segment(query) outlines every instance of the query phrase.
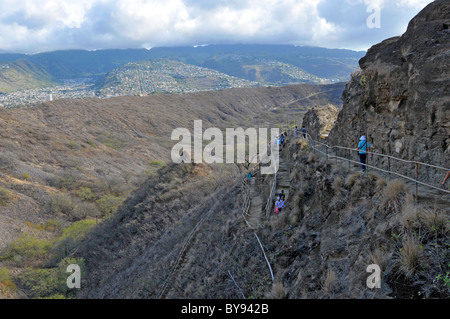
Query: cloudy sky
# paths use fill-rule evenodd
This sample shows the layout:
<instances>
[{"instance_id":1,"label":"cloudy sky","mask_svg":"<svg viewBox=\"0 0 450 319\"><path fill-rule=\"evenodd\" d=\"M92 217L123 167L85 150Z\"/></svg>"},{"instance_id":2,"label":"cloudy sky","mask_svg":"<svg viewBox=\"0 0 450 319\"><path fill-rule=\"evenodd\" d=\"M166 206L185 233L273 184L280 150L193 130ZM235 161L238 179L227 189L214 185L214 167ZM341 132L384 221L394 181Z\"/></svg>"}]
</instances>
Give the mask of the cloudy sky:
<instances>
[{"instance_id":1,"label":"cloudy sky","mask_svg":"<svg viewBox=\"0 0 450 319\"><path fill-rule=\"evenodd\" d=\"M408 22L422 9L433 1L429 0L0 0L0 52L10 52L33 53L65 49L150 48L160 46L167 46L242 43L310 45L332 48L343 48L363 50L389 37L400 35L405 32ZM368 19L372 24L376 28L369 28Z\"/></svg>"}]
</instances>

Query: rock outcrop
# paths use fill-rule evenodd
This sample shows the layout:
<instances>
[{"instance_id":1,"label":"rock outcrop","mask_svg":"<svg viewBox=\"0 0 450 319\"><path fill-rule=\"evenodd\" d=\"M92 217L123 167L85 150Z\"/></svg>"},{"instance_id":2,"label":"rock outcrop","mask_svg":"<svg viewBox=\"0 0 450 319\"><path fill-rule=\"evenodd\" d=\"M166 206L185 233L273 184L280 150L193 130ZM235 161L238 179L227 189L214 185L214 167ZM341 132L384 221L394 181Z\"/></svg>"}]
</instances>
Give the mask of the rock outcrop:
<instances>
[{"instance_id":1,"label":"rock outcrop","mask_svg":"<svg viewBox=\"0 0 450 319\"><path fill-rule=\"evenodd\" d=\"M335 125L339 111L337 107L331 104L321 106L317 106L311 109L307 112L303 118L303 123L302 125L306 128L308 133L315 139L319 138L319 137L323 138L327 137L333 126Z\"/></svg>"},{"instance_id":2,"label":"rock outcrop","mask_svg":"<svg viewBox=\"0 0 450 319\"><path fill-rule=\"evenodd\" d=\"M374 152L390 155L403 159L423 162L445 167L450 167L450 2L446 0L437 0L430 4L411 20L406 32L401 36L388 39L370 48L365 56L359 62L361 70L354 73L343 94L343 108L338 117L337 124L328 137L329 144L356 147L360 135L367 135ZM441 181L445 172L432 170L420 172L420 178L437 184ZM402 173L410 175L415 166L398 163L395 169ZM388 165L380 158L374 157L374 162L379 161L381 165Z\"/></svg>"}]
</instances>

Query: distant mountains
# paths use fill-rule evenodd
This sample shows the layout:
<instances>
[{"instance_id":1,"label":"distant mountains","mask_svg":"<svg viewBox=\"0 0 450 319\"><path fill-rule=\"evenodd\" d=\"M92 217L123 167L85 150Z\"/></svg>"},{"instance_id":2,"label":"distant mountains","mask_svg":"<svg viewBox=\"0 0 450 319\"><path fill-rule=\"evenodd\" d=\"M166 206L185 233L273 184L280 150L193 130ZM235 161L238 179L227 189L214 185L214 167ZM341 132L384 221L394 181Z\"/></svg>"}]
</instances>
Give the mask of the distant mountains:
<instances>
[{"instance_id":1,"label":"distant mountains","mask_svg":"<svg viewBox=\"0 0 450 319\"><path fill-rule=\"evenodd\" d=\"M60 51L41 53L32 55L20 54L0 54L0 93L6 93L21 90L59 84L72 79L89 78L96 83L103 83L110 72L129 63L161 59L172 60L186 64L216 70L226 75L260 83L264 85L283 85L293 83L315 83L347 81L352 71L358 67L358 61L366 53L347 50L319 48L315 47L299 47L288 45L209 45L193 47L168 47L154 48L150 50L142 49L110 50L87 51L79 50Z\"/></svg>"}]
</instances>

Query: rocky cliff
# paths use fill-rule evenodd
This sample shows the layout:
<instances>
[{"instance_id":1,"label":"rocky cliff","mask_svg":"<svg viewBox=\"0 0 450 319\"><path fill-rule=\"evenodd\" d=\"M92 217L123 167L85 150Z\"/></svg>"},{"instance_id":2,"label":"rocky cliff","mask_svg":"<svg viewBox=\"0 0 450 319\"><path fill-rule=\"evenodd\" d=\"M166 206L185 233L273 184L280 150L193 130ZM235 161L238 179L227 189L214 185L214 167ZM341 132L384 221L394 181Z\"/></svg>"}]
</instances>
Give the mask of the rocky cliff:
<instances>
[{"instance_id":1,"label":"rocky cliff","mask_svg":"<svg viewBox=\"0 0 450 319\"><path fill-rule=\"evenodd\" d=\"M370 48L365 56L359 62L361 70L352 74L352 79L347 85L343 95L343 108L338 117L338 124L331 132L327 141L334 145L356 147L360 135L366 134L374 152L386 154L400 158L423 162L446 167L450 165L450 26L450 1L438 0L430 4L411 20L405 33L401 36L388 39ZM442 180L442 170L432 172L421 172L421 178L435 182ZM401 172L410 175L414 166L399 163L397 169ZM374 156L374 162L383 160Z\"/></svg>"},{"instance_id":2,"label":"rocky cliff","mask_svg":"<svg viewBox=\"0 0 450 319\"><path fill-rule=\"evenodd\" d=\"M302 125L306 128L308 133L315 139L319 138L319 137L323 138L327 137L333 126L335 125L339 110L337 107L331 104L321 106L317 106L309 110L304 116Z\"/></svg>"}]
</instances>

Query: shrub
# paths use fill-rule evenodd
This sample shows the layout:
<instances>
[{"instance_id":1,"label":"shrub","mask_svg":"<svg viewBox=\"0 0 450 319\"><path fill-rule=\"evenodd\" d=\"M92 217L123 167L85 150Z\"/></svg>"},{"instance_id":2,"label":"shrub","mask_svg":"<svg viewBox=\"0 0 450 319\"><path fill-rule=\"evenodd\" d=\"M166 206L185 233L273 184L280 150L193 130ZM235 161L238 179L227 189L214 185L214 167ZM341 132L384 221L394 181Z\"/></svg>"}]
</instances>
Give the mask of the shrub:
<instances>
[{"instance_id":1,"label":"shrub","mask_svg":"<svg viewBox=\"0 0 450 319\"><path fill-rule=\"evenodd\" d=\"M50 195L49 209L54 213L60 213L68 215L73 211L73 202L71 196L67 194L60 193L56 193Z\"/></svg>"},{"instance_id":2,"label":"shrub","mask_svg":"<svg viewBox=\"0 0 450 319\"><path fill-rule=\"evenodd\" d=\"M58 238L58 241L62 241L66 240L77 241L82 240L86 234L96 223L94 220L81 220L83 221L78 221L73 223L68 227L64 229L60 238Z\"/></svg>"},{"instance_id":3,"label":"shrub","mask_svg":"<svg viewBox=\"0 0 450 319\"><path fill-rule=\"evenodd\" d=\"M0 296L10 297L14 294L17 289L15 284L14 283L11 279L8 269L4 268L0 268Z\"/></svg>"},{"instance_id":4,"label":"shrub","mask_svg":"<svg viewBox=\"0 0 450 319\"><path fill-rule=\"evenodd\" d=\"M166 165L164 161L159 160L155 160L151 162L150 165L153 166L160 167L164 167Z\"/></svg>"},{"instance_id":5,"label":"shrub","mask_svg":"<svg viewBox=\"0 0 450 319\"><path fill-rule=\"evenodd\" d=\"M77 188L79 180L80 180L79 176L77 176L74 174L66 173L62 176L56 177L56 178L50 181L50 186L51 186L64 190L72 190L76 188Z\"/></svg>"},{"instance_id":6,"label":"shrub","mask_svg":"<svg viewBox=\"0 0 450 319\"><path fill-rule=\"evenodd\" d=\"M69 227L64 228L62 231L62 235L55 240L54 245L52 249L53 257L51 262L54 264L65 257L84 239L86 235L97 223L93 220L83 220L72 223Z\"/></svg>"},{"instance_id":7,"label":"shrub","mask_svg":"<svg viewBox=\"0 0 450 319\"><path fill-rule=\"evenodd\" d=\"M0 154L0 169L4 169L10 171L15 169L17 165L17 160L16 155L10 152L3 152L3 150Z\"/></svg>"},{"instance_id":8,"label":"shrub","mask_svg":"<svg viewBox=\"0 0 450 319\"><path fill-rule=\"evenodd\" d=\"M96 197L95 195L89 187L80 187L80 188L77 192L78 197L82 200L84 201L88 201L92 200Z\"/></svg>"},{"instance_id":9,"label":"shrub","mask_svg":"<svg viewBox=\"0 0 450 319\"><path fill-rule=\"evenodd\" d=\"M107 216L115 214L120 205L123 203L124 199L123 197L117 197L113 195L107 194L103 196L98 200L96 202L100 211L103 215L103 216Z\"/></svg>"},{"instance_id":10,"label":"shrub","mask_svg":"<svg viewBox=\"0 0 450 319\"><path fill-rule=\"evenodd\" d=\"M27 234L22 234L19 238L12 242L2 254L0 258L0 261L5 261L20 262L41 259L46 257L51 247L51 241L45 239L41 239L33 237Z\"/></svg>"},{"instance_id":11,"label":"shrub","mask_svg":"<svg viewBox=\"0 0 450 319\"><path fill-rule=\"evenodd\" d=\"M87 143L91 146L95 148L96 146L95 142L89 139L88 141L87 139Z\"/></svg>"},{"instance_id":12,"label":"shrub","mask_svg":"<svg viewBox=\"0 0 450 319\"><path fill-rule=\"evenodd\" d=\"M4 206L8 205L11 201L13 197L12 198L12 193L7 189L4 187L0 185L0 205Z\"/></svg>"},{"instance_id":13,"label":"shrub","mask_svg":"<svg viewBox=\"0 0 450 319\"><path fill-rule=\"evenodd\" d=\"M84 269L84 260L81 258L66 258L59 262L56 268L38 269L27 269L23 274L19 276L19 281L21 286L31 298L43 298L56 299L69 298L73 296L74 292L73 290L67 287L67 279L70 274L66 272L68 265L73 264L79 265L83 275Z\"/></svg>"},{"instance_id":14,"label":"shrub","mask_svg":"<svg viewBox=\"0 0 450 319\"><path fill-rule=\"evenodd\" d=\"M76 143L73 141L69 141L67 144L67 146L71 149L76 149L78 147Z\"/></svg>"}]
</instances>

